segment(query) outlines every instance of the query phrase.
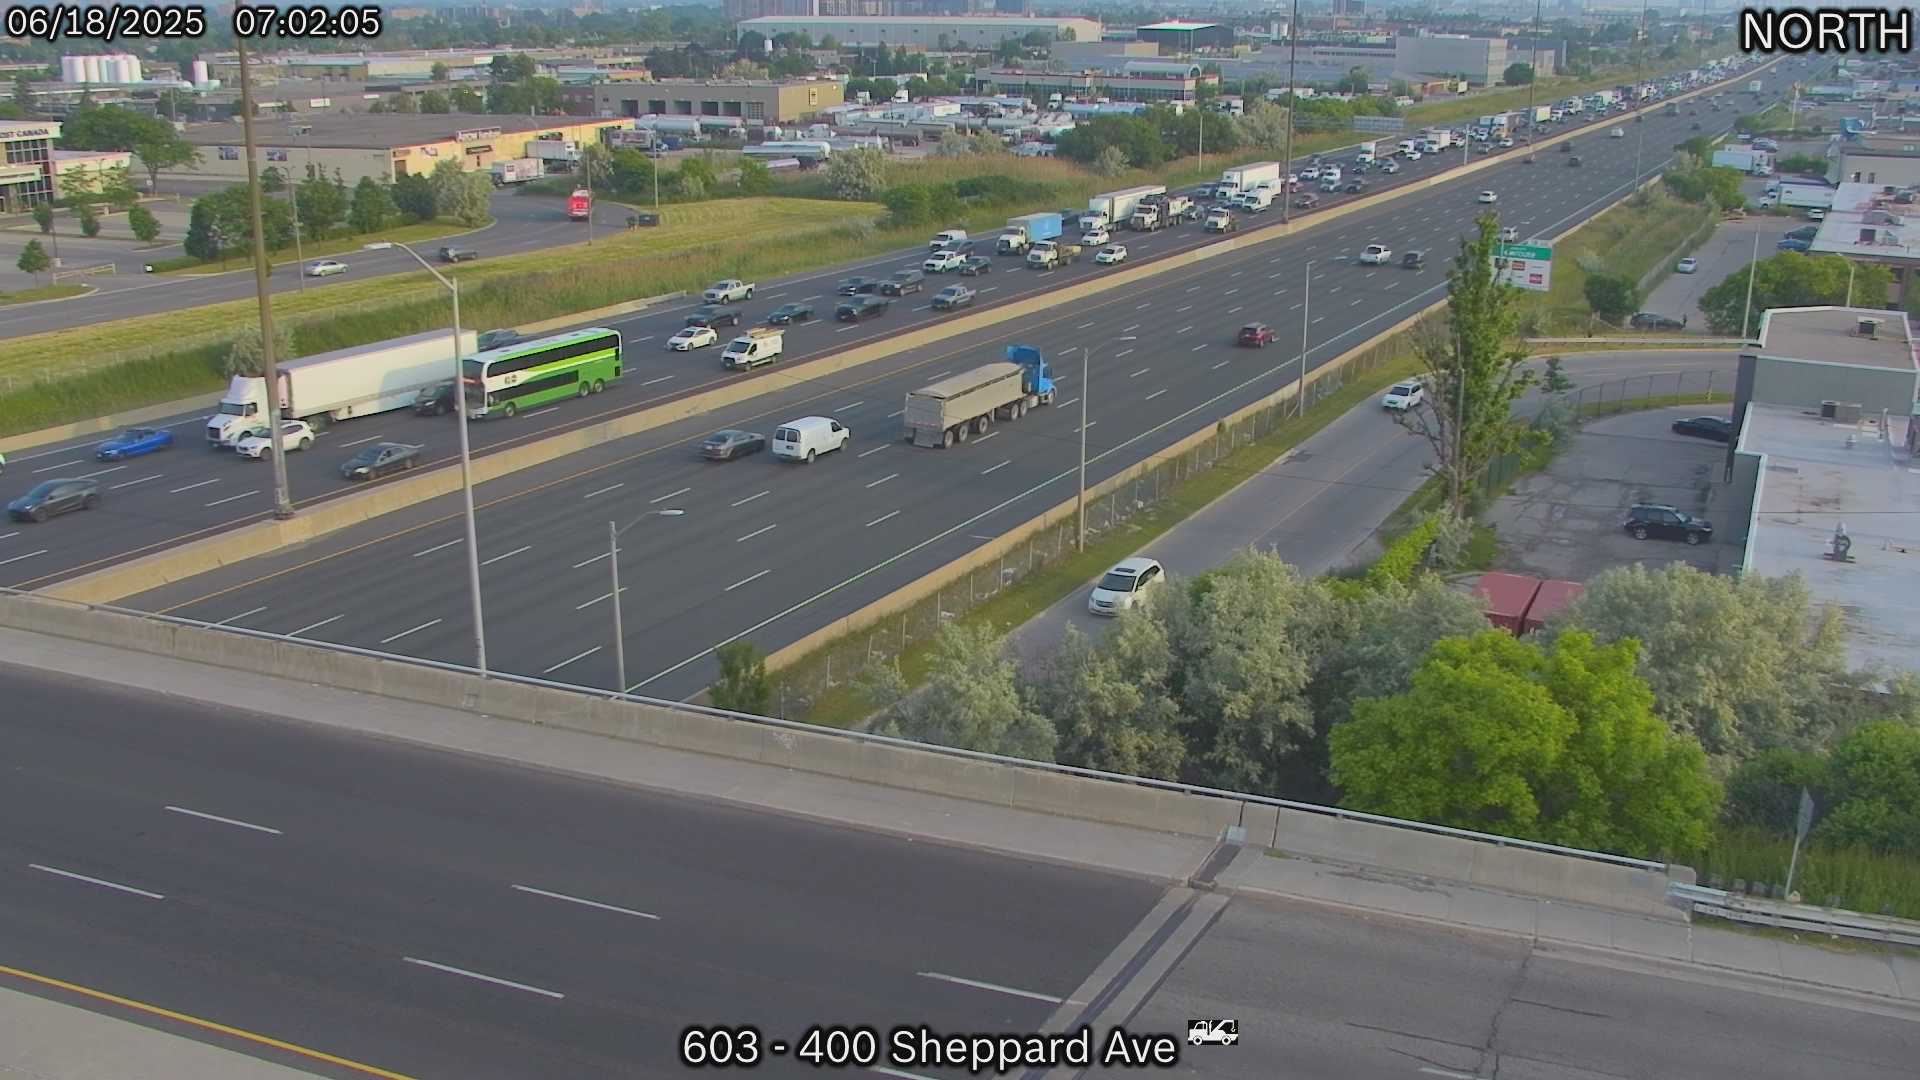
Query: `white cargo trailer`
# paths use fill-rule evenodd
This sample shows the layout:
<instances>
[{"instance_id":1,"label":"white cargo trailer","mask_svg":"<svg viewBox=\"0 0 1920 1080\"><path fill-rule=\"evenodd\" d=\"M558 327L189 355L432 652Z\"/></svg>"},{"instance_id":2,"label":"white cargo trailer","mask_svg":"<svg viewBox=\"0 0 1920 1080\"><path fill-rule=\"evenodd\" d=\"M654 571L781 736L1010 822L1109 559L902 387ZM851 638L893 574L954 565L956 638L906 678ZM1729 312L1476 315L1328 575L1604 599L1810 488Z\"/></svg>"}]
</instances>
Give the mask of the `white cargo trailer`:
<instances>
[{"instance_id":1,"label":"white cargo trailer","mask_svg":"<svg viewBox=\"0 0 1920 1080\"><path fill-rule=\"evenodd\" d=\"M282 417L307 421L318 430L329 422L411 407L420 388L456 377L452 335L443 329L371 345L357 346L282 362L279 366ZM206 419L206 436L210 445L219 446L236 432L256 427L266 417L265 379L252 376L235 376L219 405L219 411ZM463 357L475 351L477 336L473 331L461 331L460 350Z\"/></svg>"}]
</instances>

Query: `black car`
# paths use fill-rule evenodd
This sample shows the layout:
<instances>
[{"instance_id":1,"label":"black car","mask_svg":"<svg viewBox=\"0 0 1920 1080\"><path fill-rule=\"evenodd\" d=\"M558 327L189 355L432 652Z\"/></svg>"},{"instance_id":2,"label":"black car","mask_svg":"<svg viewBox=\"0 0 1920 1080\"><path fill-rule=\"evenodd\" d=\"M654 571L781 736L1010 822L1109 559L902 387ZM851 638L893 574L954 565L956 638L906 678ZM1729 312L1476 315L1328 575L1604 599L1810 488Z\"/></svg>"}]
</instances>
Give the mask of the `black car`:
<instances>
[{"instance_id":1,"label":"black car","mask_svg":"<svg viewBox=\"0 0 1920 1080\"><path fill-rule=\"evenodd\" d=\"M517 331L508 329L497 329L482 332L478 337L477 346L478 351L484 351L516 344L524 340L522 335Z\"/></svg>"},{"instance_id":2,"label":"black car","mask_svg":"<svg viewBox=\"0 0 1920 1080\"><path fill-rule=\"evenodd\" d=\"M1815 238L1819 230L1819 225L1806 225L1794 229L1785 234L1785 239L1796 239L1810 241Z\"/></svg>"},{"instance_id":3,"label":"black car","mask_svg":"<svg viewBox=\"0 0 1920 1080\"><path fill-rule=\"evenodd\" d=\"M1340 189L1346 193L1361 193L1365 191L1366 187L1365 182L1357 179L1348 182Z\"/></svg>"},{"instance_id":4,"label":"black car","mask_svg":"<svg viewBox=\"0 0 1920 1080\"><path fill-rule=\"evenodd\" d=\"M921 292L924 287L924 273L916 269L903 269L894 273L880 285L879 291L884 295L897 297L913 292Z\"/></svg>"},{"instance_id":5,"label":"black car","mask_svg":"<svg viewBox=\"0 0 1920 1080\"><path fill-rule=\"evenodd\" d=\"M442 246L438 252L439 260L446 263L455 263L475 260L480 256L476 250L447 246Z\"/></svg>"},{"instance_id":6,"label":"black car","mask_svg":"<svg viewBox=\"0 0 1920 1080\"><path fill-rule=\"evenodd\" d=\"M875 296L859 296L838 305L835 315L837 321L846 322L858 322L884 313L890 305L890 300Z\"/></svg>"},{"instance_id":7,"label":"black car","mask_svg":"<svg viewBox=\"0 0 1920 1080\"><path fill-rule=\"evenodd\" d=\"M725 461L766 450L769 443L764 435L735 429L728 429L714 433L701 443L701 455L709 460Z\"/></svg>"},{"instance_id":8,"label":"black car","mask_svg":"<svg viewBox=\"0 0 1920 1080\"><path fill-rule=\"evenodd\" d=\"M372 480L392 472L409 470L417 466L419 447L389 442L381 442L366 447L340 466L340 472L343 478L350 480Z\"/></svg>"},{"instance_id":9,"label":"black car","mask_svg":"<svg viewBox=\"0 0 1920 1080\"><path fill-rule=\"evenodd\" d=\"M1702 438L1723 443L1730 441L1732 430L1731 422L1725 418L1710 416L1700 416L1677 420L1672 423L1671 429L1674 433Z\"/></svg>"},{"instance_id":10,"label":"black car","mask_svg":"<svg viewBox=\"0 0 1920 1080\"><path fill-rule=\"evenodd\" d=\"M742 318L741 313L738 309L715 304L707 304L697 308L686 317L685 325L691 327L697 326L703 327L738 326Z\"/></svg>"},{"instance_id":11,"label":"black car","mask_svg":"<svg viewBox=\"0 0 1920 1080\"><path fill-rule=\"evenodd\" d=\"M1403 254L1400 265L1404 268L1419 270L1424 268L1425 262L1425 253L1421 251L1409 251Z\"/></svg>"},{"instance_id":12,"label":"black car","mask_svg":"<svg viewBox=\"0 0 1920 1080\"><path fill-rule=\"evenodd\" d=\"M1580 167L1582 164L1582 159L1578 156L1573 156L1567 159L1569 167Z\"/></svg>"},{"instance_id":13,"label":"black car","mask_svg":"<svg viewBox=\"0 0 1920 1080\"><path fill-rule=\"evenodd\" d=\"M991 272L993 265L991 258L976 255L968 257L958 271L961 276L981 276Z\"/></svg>"},{"instance_id":14,"label":"black car","mask_svg":"<svg viewBox=\"0 0 1920 1080\"><path fill-rule=\"evenodd\" d=\"M1686 320L1676 320L1666 316L1650 312L1640 312L1631 317L1630 327L1634 329L1651 330L1683 330L1686 326Z\"/></svg>"},{"instance_id":15,"label":"black car","mask_svg":"<svg viewBox=\"0 0 1920 1080\"><path fill-rule=\"evenodd\" d=\"M416 415L443 415L451 411L455 404L454 381L449 379L423 388L418 392L412 407Z\"/></svg>"},{"instance_id":16,"label":"black car","mask_svg":"<svg viewBox=\"0 0 1920 1080\"><path fill-rule=\"evenodd\" d=\"M1712 538L1713 527L1710 522L1687 514L1672 506L1657 504L1639 504L1632 507L1623 525L1629 534L1640 540L1654 538L1682 540L1690 545L1697 545Z\"/></svg>"},{"instance_id":17,"label":"black car","mask_svg":"<svg viewBox=\"0 0 1920 1080\"><path fill-rule=\"evenodd\" d=\"M862 276L857 276L844 279L837 284L836 291L838 295L847 296L852 296L876 292L882 283L880 279Z\"/></svg>"},{"instance_id":18,"label":"black car","mask_svg":"<svg viewBox=\"0 0 1920 1080\"><path fill-rule=\"evenodd\" d=\"M21 496L10 501L7 505L8 514L12 519L20 521L43 522L51 517L75 510L91 509L98 502L100 487L96 480L83 479L55 479L44 481Z\"/></svg>"},{"instance_id":19,"label":"black car","mask_svg":"<svg viewBox=\"0 0 1920 1080\"><path fill-rule=\"evenodd\" d=\"M782 304L768 315L767 322L773 325L783 325L812 320L815 316L815 310L812 304L803 302Z\"/></svg>"}]
</instances>

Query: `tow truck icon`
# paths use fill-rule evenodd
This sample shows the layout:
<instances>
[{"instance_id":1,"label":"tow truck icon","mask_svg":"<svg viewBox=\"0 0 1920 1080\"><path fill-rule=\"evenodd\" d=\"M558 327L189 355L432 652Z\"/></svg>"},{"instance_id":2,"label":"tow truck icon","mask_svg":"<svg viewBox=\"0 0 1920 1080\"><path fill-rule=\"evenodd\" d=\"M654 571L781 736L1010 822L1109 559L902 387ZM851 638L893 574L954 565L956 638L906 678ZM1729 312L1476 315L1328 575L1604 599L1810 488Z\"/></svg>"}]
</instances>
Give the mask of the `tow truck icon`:
<instances>
[{"instance_id":1,"label":"tow truck icon","mask_svg":"<svg viewBox=\"0 0 1920 1080\"><path fill-rule=\"evenodd\" d=\"M1194 1020L1190 1022L1187 1039L1188 1045L1202 1045L1206 1044L1229 1045L1237 1044L1238 1038L1237 1020L1226 1019L1224 1020Z\"/></svg>"}]
</instances>

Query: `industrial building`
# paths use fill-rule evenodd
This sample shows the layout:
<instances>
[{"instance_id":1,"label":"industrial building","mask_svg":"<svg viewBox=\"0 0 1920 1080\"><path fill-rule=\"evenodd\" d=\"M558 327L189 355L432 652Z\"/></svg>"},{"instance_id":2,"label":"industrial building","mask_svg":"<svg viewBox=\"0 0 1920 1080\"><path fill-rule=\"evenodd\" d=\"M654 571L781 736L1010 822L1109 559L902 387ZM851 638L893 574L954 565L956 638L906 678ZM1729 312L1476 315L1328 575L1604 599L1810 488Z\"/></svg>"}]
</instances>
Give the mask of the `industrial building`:
<instances>
[{"instance_id":1,"label":"industrial building","mask_svg":"<svg viewBox=\"0 0 1920 1080\"><path fill-rule=\"evenodd\" d=\"M1833 190L1826 214L1810 246L1813 253L1838 254L1851 259L1885 265L1891 269L1896 283L1896 298L1902 303L1915 286L1915 276L1920 273L1920 214L1920 192L1913 187L1858 183L1843 183Z\"/></svg>"},{"instance_id":2,"label":"industrial building","mask_svg":"<svg viewBox=\"0 0 1920 1080\"><path fill-rule=\"evenodd\" d=\"M1235 80L1251 78L1284 79L1292 63L1298 85L1337 83L1356 67L1365 70L1371 82L1382 84L1398 80L1419 85L1441 76L1462 76L1472 85L1497 85L1510 63L1531 61L1539 77L1551 76L1557 69L1553 49L1544 46L1532 55L1513 50L1501 39L1451 37L1401 36L1389 42L1301 43L1296 54L1289 44L1277 43L1240 58L1222 58L1218 62L1224 76Z\"/></svg>"},{"instance_id":3,"label":"industrial building","mask_svg":"<svg viewBox=\"0 0 1920 1080\"><path fill-rule=\"evenodd\" d=\"M736 118L747 124L784 124L806 119L844 102L844 84L834 79L793 80L787 81L670 79L651 82L597 84L592 87L593 113L602 117L689 116Z\"/></svg>"},{"instance_id":4,"label":"industrial building","mask_svg":"<svg viewBox=\"0 0 1920 1080\"><path fill-rule=\"evenodd\" d=\"M63 197L72 194L75 188L98 192L108 170L126 168L130 170L128 179L136 185L146 183L146 176L132 177L132 154L124 151L100 151L54 150L51 165L55 178L58 195Z\"/></svg>"},{"instance_id":5,"label":"industrial building","mask_svg":"<svg viewBox=\"0 0 1920 1080\"><path fill-rule=\"evenodd\" d=\"M350 186L365 176L386 184L404 175L429 173L442 161L457 161L467 171L488 171L495 161L524 157L528 141L539 139L571 140L584 144L605 141L604 133L631 128L629 120L598 118L387 114L354 116L327 114L292 117L263 116L254 122L259 166L303 172L308 163L330 176L336 173ZM201 149L199 165L161 174L171 178L244 182L247 174L239 122L187 127L182 136Z\"/></svg>"},{"instance_id":6,"label":"industrial building","mask_svg":"<svg viewBox=\"0 0 1920 1080\"><path fill-rule=\"evenodd\" d=\"M736 21L769 16L956 16L997 13L1002 14L1026 11L1026 0L724 0L723 9L729 19Z\"/></svg>"},{"instance_id":7,"label":"industrial building","mask_svg":"<svg viewBox=\"0 0 1920 1080\"><path fill-rule=\"evenodd\" d=\"M53 144L60 136L61 124L33 121L0 121L0 146L4 146L4 165L0 167L0 212L17 212L54 197Z\"/></svg>"},{"instance_id":8,"label":"industrial building","mask_svg":"<svg viewBox=\"0 0 1920 1080\"><path fill-rule=\"evenodd\" d=\"M1190 54L1203 49L1230 49L1236 41L1236 33L1233 27L1215 23L1169 21L1139 26L1134 34L1138 40L1155 44L1170 54Z\"/></svg>"},{"instance_id":9,"label":"industrial building","mask_svg":"<svg viewBox=\"0 0 1920 1080\"><path fill-rule=\"evenodd\" d=\"M1920 186L1920 135L1866 135L1855 138L1838 140L1830 146L1828 180L1837 184L1851 183L1901 187Z\"/></svg>"},{"instance_id":10,"label":"industrial building","mask_svg":"<svg viewBox=\"0 0 1920 1080\"><path fill-rule=\"evenodd\" d=\"M920 46L931 49L947 47L956 48L993 49L1006 40L1016 40L1035 32L1076 41L1100 41L1104 26L1097 20L1079 17L1044 17L997 15L969 16L770 16L743 20L736 28L741 31L755 31L770 39L781 33L806 33L816 42L830 36L842 46Z\"/></svg>"},{"instance_id":11,"label":"industrial building","mask_svg":"<svg viewBox=\"0 0 1920 1080\"><path fill-rule=\"evenodd\" d=\"M1141 102L1196 101L1200 85L1218 85L1220 77L1206 73L1196 62L1127 60L1118 71L1093 70L1074 73L995 69L977 69L970 80L976 92L1043 98L1057 93L1065 97L1107 97L1117 101Z\"/></svg>"}]
</instances>

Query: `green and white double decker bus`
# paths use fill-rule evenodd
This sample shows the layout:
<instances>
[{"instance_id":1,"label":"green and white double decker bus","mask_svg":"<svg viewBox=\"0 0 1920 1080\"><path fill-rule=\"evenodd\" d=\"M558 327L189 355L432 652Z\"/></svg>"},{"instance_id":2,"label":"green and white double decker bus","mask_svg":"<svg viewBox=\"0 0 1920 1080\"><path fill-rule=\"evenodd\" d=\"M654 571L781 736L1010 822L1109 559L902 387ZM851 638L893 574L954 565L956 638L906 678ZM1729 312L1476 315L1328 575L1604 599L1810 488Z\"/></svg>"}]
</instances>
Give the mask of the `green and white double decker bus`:
<instances>
[{"instance_id":1,"label":"green and white double decker bus","mask_svg":"<svg viewBox=\"0 0 1920 1080\"><path fill-rule=\"evenodd\" d=\"M482 419L491 416L509 417L563 397L580 397L599 392L622 374L621 339L617 331L605 328L589 328L501 347L476 354L463 360L463 380L469 418Z\"/></svg>"}]
</instances>

